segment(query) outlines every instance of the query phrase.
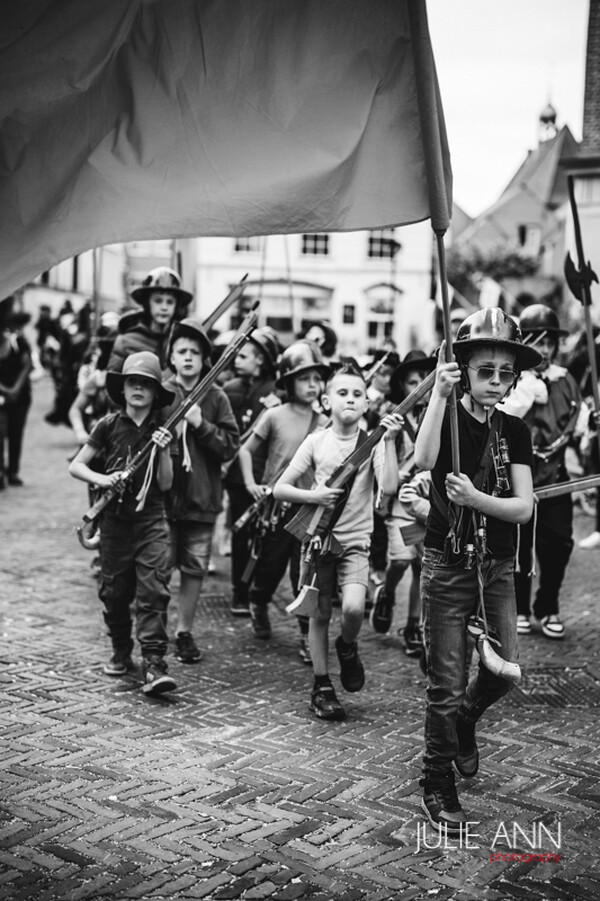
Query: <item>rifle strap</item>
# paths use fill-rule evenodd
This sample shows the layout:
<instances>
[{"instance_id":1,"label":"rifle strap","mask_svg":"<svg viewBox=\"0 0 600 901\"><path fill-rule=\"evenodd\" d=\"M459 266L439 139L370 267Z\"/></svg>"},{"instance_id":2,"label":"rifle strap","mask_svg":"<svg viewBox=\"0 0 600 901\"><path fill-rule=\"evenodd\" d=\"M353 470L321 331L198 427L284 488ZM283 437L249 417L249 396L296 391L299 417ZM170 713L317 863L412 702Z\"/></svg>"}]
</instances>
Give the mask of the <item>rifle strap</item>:
<instances>
[{"instance_id":1,"label":"rifle strap","mask_svg":"<svg viewBox=\"0 0 600 901\"><path fill-rule=\"evenodd\" d=\"M334 527L341 515L348 500L351 491L358 473L358 466L344 486L344 492L336 502L327 524L327 531L332 532ZM364 430L360 429L355 447L356 451L367 439L367 434Z\"/></svg>"}]
</instances>

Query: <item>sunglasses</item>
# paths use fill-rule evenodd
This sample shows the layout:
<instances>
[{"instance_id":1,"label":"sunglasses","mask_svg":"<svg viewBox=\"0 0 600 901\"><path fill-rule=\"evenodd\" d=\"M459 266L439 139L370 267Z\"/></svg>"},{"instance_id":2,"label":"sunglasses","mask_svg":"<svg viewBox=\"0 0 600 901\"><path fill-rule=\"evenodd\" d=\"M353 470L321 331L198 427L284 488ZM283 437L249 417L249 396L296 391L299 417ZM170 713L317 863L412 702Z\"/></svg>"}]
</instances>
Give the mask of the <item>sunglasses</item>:
<instances>
[{"instance_id":1,"label":"sunglasses","mask_svg":"<svg viewBox=\"0 0 600 901\"><path fill-rule=\"evenodd\" d=\"M514 370L509 368L497 368L490 366L484 366L476 367L468 366L468 368L474 371L480 381L490 381L495 375L497 372L500 383L504 385L510 385L519 374Z\"/></svg>"}]
</instances>

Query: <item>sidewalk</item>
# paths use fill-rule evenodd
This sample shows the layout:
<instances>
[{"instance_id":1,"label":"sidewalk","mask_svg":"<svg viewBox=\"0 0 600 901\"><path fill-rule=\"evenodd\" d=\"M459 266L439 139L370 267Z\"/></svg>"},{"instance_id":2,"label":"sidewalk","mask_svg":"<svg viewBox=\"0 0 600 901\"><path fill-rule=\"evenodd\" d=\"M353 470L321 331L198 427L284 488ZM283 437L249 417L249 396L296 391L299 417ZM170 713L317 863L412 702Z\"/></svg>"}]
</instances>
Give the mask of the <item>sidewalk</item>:
<instances>
[{"instance_id":1,"label":"sidewalk","mask_svg":"<svg viewBox=\"0 0 600 901\"><path fill-rule=\"evenodd\" d=\"M478 901L600 899L600 869L597 850L600 770L600 630L597 604L600 554L574 550L562 603L568 637L553 643L538 633L523 640L520 659L526 675L521 687L487 714L480 727L481 767L478 777L459 786L461 799L473 822L468 842L439 848L419 809L425 683L416 661L405 656L395 629L403 624L404 602L400 602L391 635L377 636L366 621L361 646L368 682L360 694L339 693L349 712L345 723L317 722L308 708L312 672L298 658L295 620L284 612L285 596L281 594L272 613L274 632L271 642L254 640L248 621L232 619L228 610L228 559L216 558L218 572L206 581L195 634L205 654L199 665L185 666L168 656L179 690L161 699L144 698L135 679L112 679L101 672L109 651L88 552L81 548L73 532L87 506L85 487L68 476L66 458L75 449L69 430L42 421L51 404L51 387L47 379L37 382L21 472L26 487L0 492L0 574L2 578L2 796L0 827L0 898L15 901L123 901L127 899L318 899L324 901L439 899ZM592 530L592 520L579 514L575 523L578 539ZM339 686L337 662L332 652L332 675Z\"/></svg>"}]
</instances>

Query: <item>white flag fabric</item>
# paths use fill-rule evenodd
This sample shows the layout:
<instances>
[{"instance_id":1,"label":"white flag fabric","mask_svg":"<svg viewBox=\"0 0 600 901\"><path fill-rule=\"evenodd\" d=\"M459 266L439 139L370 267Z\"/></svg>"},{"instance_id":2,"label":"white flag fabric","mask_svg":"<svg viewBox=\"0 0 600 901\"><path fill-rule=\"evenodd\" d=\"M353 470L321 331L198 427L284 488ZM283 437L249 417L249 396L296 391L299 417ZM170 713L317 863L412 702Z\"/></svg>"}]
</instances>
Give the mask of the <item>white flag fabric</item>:
<instances>
[{"instance_id":1,"label":"white flag fabric","mask_svg":"<svg viewBox=\"0 0 600 901\"><path fill-rule=\"evenodd\" d=\"M452 203L449 156L423 0L58 0L3 0L0 41L0 298L57 262L96 246L123 241L186 236L242 236L351 230L406 224L437 216L442 229ZM442 200L437 213L431 209L431 183ZM420 78L427 86L430 103L423 103L417 88ZM436 173L425 158L435 143Z\"/></svg>"}]
</instances>

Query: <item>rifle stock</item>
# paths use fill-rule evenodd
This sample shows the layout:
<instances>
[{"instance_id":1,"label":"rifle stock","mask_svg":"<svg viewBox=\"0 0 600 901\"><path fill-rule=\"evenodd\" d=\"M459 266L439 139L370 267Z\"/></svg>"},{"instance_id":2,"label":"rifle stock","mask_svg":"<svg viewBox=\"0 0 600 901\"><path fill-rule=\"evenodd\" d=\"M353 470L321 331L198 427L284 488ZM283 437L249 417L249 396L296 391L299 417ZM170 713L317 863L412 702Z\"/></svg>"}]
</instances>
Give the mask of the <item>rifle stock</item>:
<instances>
[{"instance_id":1,"label":"rifle stock","mask_svg":"<svg viewBox=\"0 0 600 901\"><path fill-rule=\"evenodd\" d=\"M219 374L225 369L256 326L258 319L258 315L256 311L257 303L244 319L237 332L225 351L204 377L168 418L163 426L169 430L178 424L192 406L201 401L215 382ZM113 499L118 496L127 482L149 456L155 443L150 439L135 455L124 471L123 476L118 485L107 489L95 503L83 516L84 523L93 522Z\"/></svg>"},{"instance_id":2,"label":"rifle stock","mask_svg":"<svg viewBox=\"0 0 600 901\"><path fill-rule=\"evenodd\" d=\"M537 501L579 491L600 487L600 475L594 475L568 481L552 484L554 485L542 486L534 489L534 496Z\"/></svg>"},{"instance_id":3,"label":"rifle stock","mask_svg":"<svg viewBox=\"0 0 600 901\"><path fill-rule=\"evenodd\" d=\"M359 447L355 448L326 481L327 487L338 488L343 487L353 474L369 455L372 450L384 435L386 430L384 426L379 425ZM325 529L333 508L308 503L302 505L297 513L285 527L290 533L301 540L307 537L312 537L317 531ZM390 414L404 415L427 394L435 382L436 374L435 369L400 403L391 410Z\"/></svg>"}]
</instances>

